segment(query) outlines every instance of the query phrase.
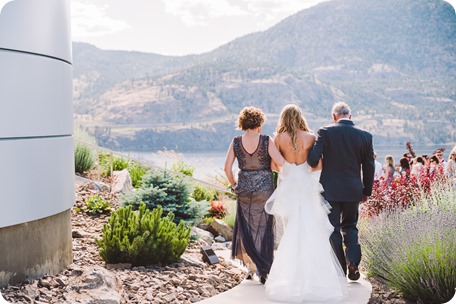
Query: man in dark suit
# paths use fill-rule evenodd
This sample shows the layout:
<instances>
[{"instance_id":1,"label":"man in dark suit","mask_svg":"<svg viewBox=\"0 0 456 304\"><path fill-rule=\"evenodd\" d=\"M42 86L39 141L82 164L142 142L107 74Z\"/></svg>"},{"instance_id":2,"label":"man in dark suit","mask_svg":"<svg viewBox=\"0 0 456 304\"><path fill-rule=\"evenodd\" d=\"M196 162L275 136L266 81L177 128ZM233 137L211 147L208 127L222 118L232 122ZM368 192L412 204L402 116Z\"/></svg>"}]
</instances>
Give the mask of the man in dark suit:
<instances>
[{"instance_id":1,"label":"man in dark suit","mask_svg":"<svg viewBox=\"0 0 456 304\"><path fill-rule=\"evenodd\" d=\"M358 280L360 276L358 268L361 258L361 250L358 240L358 231L357 227L359 203L366 200L371 194L372 190L375 166L373 153L372 134L355 126L351 119L351 110L347 104L340 102L333 105L332 113L334 124L319 129L317 139L314 146L309 154L307 162L312 167L316 167L321 159L323 164L320 180L324 190L323 196L329 202L332 208L328 218L334 227L334 231L330 238L333 249L345 273L348 266L348 278L352 280ZM346 244L344 252L342 243Z\"/></svg>"}]
</instances>

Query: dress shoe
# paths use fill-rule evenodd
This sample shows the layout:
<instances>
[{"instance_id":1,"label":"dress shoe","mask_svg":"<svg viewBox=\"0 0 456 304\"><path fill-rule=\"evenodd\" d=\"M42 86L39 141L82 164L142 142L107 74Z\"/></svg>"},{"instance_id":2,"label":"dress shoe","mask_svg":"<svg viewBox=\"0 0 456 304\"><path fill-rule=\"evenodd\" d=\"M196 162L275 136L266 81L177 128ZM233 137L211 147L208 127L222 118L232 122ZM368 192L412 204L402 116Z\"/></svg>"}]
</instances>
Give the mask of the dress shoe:
<instances>
[{"instance_id":1,"label":"dress shoe","mask_svg":"<svg viewBox=\"0 0 456 304\"><path fill-rule=\"evenodd\" d=\"M260 276L260 280L261 284L265 284L266 282L266 276Z\"/></svg>"},{"instance_id":2,"label":"dress shoe","mask_svg":"<svg viewBox=\"0 0 456 304\"><path fill-rule=\"evenodd\" d=\"M355 281L359 279L360 277L360 273L357 265L350 264L348 267L348 278L353 281Z\"/></svg>"}]
</instances>

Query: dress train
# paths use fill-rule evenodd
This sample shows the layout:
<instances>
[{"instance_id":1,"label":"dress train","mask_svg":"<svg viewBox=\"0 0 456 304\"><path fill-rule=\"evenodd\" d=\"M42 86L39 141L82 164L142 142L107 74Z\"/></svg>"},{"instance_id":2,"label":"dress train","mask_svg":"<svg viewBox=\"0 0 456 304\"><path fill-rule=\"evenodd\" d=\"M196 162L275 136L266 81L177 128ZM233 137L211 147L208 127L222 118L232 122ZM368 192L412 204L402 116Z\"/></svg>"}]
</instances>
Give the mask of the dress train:
<instances>
[{"instance_id":1,"label":"dress train","mask_svg":"<svg viewBox=\"0 0 456 304\"><path fill-rule=\"evenodd\" d=\"M321 186L310 171L310 166L306 163L299 165L285 163L280 174L278 187L266 203L265 208L266 212L274 215L279 226L277 230L283 231L266 284L266 296L273 301L295 303L318 302L327 301L336 302L342 300L347 294L347 282L343 271L331 247L329 238L334 228L330 223L328 217L330 206L322 197L320 193Z\"/></svg>"}]
</instances>

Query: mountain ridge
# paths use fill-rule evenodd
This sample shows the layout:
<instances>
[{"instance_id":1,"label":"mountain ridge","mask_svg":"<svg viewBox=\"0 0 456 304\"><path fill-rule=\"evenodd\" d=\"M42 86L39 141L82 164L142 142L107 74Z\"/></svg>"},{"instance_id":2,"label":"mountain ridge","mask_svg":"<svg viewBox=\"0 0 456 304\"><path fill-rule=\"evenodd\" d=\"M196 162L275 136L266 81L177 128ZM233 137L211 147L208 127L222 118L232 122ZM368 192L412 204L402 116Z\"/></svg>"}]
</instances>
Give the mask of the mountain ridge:
<instances>
[{"instance_id":1,"label":"mountain ridge","mask_svg":"<svg viewBox=\"0 0 456 304\"><path fill-rule=\"evenodd\" d=\"M426 144L456 141L455 101L456 97L456 17L450 4L440 0L386 0L380 3L372 0L334 0L319 4L288 17L266 31L245 35L205 54L174 57L135 52L103 51L91 55L95 50L84 44L75 44L74 54L76 122L95 135L102 146L121 150L158 149L172 145L180 149L219 149L228 146L230 140L237 132L234 128L234 121L241 108L248 105L259 106L270 119L263 130L272 135L281 108L288 103L296 103L302 108L313 130L330 122L330 109L334 101L345 100L353 109L355 122L373 133L376 144L402 144L409 140Z\"/></svg>"}]
</instances>

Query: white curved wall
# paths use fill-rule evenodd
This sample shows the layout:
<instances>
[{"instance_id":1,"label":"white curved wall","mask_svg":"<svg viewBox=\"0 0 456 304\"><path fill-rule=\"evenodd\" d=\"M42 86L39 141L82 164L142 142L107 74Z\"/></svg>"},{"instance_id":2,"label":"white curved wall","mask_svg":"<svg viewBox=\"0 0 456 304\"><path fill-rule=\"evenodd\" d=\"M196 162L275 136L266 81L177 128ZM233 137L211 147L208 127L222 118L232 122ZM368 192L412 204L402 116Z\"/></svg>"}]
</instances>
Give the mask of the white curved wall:
<instances>
[{"instance_id":1,"label":"white curved wall","mask_svg":"<svg viewBox=\"0 0 456 304\"><path fill-rule=\"evenodd\" d=\"M60 135L71 135L73 128L72 105L72 82L72 69L71 64L47 57L2 50L0 48L0 98L2 106L0 113L0 138Z\"/></svg>"},{"instance_id":2,"label":"white curved wall","mask_svg":"<svg viewBox=\"0 0 456 304\"><path fill-rule=\"evenodd\" d=\"M3 163L0 178L0 228L43 218L56 214L71 208L74 201L74 157L73 142L72 81L70 18L70 0L14 0L6 4L2 9L0 15L0 159Z\"/></svg>"},{"instance_id":3,"label":"white curved wall","mask_svg":"<svg viewBox=\"0 0 456 304\"><path fill-rule=\"evenodd\" d=\"M16 50L46 55L64 60L68 62L72 61L71 51L70 0L14 0L6 3L1 9L0 18L0 48Z\"/></svg>"}]
</instances>

